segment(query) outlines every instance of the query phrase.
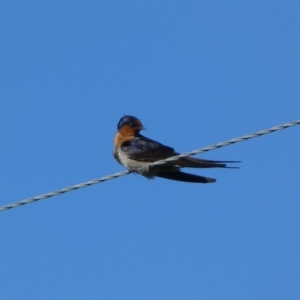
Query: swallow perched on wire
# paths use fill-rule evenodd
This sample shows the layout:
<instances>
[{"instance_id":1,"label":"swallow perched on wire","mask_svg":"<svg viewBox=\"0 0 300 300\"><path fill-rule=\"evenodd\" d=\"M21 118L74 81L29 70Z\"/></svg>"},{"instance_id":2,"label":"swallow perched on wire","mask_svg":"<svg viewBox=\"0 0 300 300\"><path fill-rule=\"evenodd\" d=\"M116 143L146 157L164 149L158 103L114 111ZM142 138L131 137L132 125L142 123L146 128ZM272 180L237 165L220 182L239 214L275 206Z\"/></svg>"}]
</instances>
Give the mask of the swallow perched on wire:
<instances>
[{"instance_id":1,"label":"swallow perched on wire","mask_svg":"<svg viewBox=\"0 0 300 300\"><path fill-rule=\"evenodd\" d=\"M141 121L134 116L126 115L121 118L117 126L118 131L115 137L113 154L116 160L130 171L140 174L150 179L155 176L168 179L187 182L200 183L211 183L216 181L216 179L201 176L182 172L180 169L185 167L194 168L214 168L218 167L223 168L228 168L225 163L233 163L237 161L218 161L199 159L189 157L179 158L176 160L168 162L162 165L151 166L152 163L160 160L179 155L173 148L164 145L141 135L140 131L145 129Z\"/></svg>"}]
</instances>

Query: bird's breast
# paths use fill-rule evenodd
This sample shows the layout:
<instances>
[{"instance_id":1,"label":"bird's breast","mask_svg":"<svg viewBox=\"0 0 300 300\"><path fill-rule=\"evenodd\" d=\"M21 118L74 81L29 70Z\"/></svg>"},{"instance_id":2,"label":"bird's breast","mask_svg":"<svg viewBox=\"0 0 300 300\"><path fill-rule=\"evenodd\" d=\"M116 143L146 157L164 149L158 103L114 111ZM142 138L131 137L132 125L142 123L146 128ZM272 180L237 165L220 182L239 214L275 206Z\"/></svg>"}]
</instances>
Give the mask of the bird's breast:
<instances>
[{"instance_id":1,"label":"bird's breast","mask_svg":"<svg viewBox=\"0 0 300 300\"><path fill-rule=\"evenodd\" d=\"M157 173L157 168L152 168L150 167L151 163L149 162L143 162L135 160L129 157L127 153L119 147L115 147L114 152L114 156L119 163L120 163L130 171L135 172L142 175L147 177L148 178L153 178Z\"/></svg>"}]
</instances>

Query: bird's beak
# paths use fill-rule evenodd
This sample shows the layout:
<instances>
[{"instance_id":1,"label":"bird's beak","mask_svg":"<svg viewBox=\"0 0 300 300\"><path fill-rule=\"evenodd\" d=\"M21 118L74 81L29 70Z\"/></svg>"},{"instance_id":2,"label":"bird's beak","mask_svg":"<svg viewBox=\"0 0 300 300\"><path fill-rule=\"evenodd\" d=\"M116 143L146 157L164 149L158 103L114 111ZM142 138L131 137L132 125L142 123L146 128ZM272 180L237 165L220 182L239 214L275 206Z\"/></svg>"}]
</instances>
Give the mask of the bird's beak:
<instances>
[{"instance_id":1,"label":"bird's beak","mask_svg":"<svg viewBox=\"0 0 300 300\"><path fill-rule=\"evenodd\" d=\"M146 128L142 126L138 129L142 130L146 130Z\"/></svg>"}]
</instances>

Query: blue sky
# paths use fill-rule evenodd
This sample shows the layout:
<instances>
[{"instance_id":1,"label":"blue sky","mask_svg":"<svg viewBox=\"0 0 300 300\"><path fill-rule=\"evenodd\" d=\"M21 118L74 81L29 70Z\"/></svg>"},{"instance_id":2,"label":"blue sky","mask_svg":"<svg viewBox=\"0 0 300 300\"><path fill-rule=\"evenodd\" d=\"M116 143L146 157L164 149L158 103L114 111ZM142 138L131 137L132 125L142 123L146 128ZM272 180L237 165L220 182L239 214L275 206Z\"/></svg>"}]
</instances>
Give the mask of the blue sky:
<instances>
[{"instance_id":1,"label":"blue sky","mask_svg":"<svg viewBox=\"0 0 300 300\"><path fill-rule=\"evenodd\" d=\"M147 129L144 134L184 152L298 119L300 115L300 88L299 81L300 59L300 1L25 1L2 1L0 5L1 71L0 107L1 149L1 206L19 200L124 170L112 157L112 143L118 120L126 113L140 118ZM148 180L138 175L130 175L1 213L1 247L0 289L2 299L296 299L300 299L300 196L299 179L300 149L299 138L300 126L292 128L200 155L200 157L219 160L243 160L239 170L191 170L197 174L218 178L214 185L188 184L160 179Z\"/></svg>"}]
</instances>

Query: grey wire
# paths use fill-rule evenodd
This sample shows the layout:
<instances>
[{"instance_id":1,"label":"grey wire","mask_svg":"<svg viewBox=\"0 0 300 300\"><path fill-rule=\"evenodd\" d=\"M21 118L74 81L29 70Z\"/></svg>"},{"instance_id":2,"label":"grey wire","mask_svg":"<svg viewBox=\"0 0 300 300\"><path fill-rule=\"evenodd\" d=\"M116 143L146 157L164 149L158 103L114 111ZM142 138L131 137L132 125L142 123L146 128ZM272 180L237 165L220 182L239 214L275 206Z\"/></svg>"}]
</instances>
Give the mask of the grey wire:
<instances>
[{"instance_id":1,"label":"grey wire","mask_svg":"<svg viewBox=\"0 0 300 300\"><path fill-rule=\"evenodd\" d=\"M21 206L27 204L31 203L48 198L62 194L68 192L76 190L80 188L88 187L88 186L99 183L122 176L126 175L132 172L128 171L123 171L110 175L108 175L98 179L88 181L88 182L77 184L73 186L64 188L59 190L44 194L31 198L26 199L22 201L13 203L5 206L1 206L0 208L0 212L6 210Z\"/></svg>"},{"instance_id":2,"label":"grey wire","mask_svg":"<svg viewBox=\"0 0 300 300\"><path fill-rule=\"evenodd\" d=\"M300 119L293 122L286 123L282 125L277 126L267 129L251 134L236 138L213 145L207 147L194 150L190 152L184 153L177 156L171 157L167 159L158 161L153 163L152 166L156 165L160 165L170 161L176 160L181 157L186 157L216 149L236 143L261 136L267 134L280 130L288 128L300 124ZM41 195L31 198L26 199L22 201L3 206L0 207L0 212L34 202L55 196L81 188L83 188L95 184L99 183L122 176L127 175L131 173L130 171L124 171L113 174L105 176L98 179L93 180L83 183L78 184L45 194Z\"/></svg>"},{"instance_id":3,"label":"grey wire","mask_svg":"<svg viewBox=\"0 0 300 300\"><path fill-rule=\"evenodd\" d=\"M300 119L295 121L283 124L284 125L275 126L269 129L262 130L256 133L249 134L244 136L235 138L227 141L222 142L217 144L194 150L190 152L183 153L177 156L171 157L164 160L157 161L151 164L151 166L160 165L164 164L171 161L177 160L178 158L192 156L197 154L206 152L226 146L234 144L243 141L253 138L254 138L267 134L280 130L288 128L300 124Z\"/></svg>"}]
</instances>

